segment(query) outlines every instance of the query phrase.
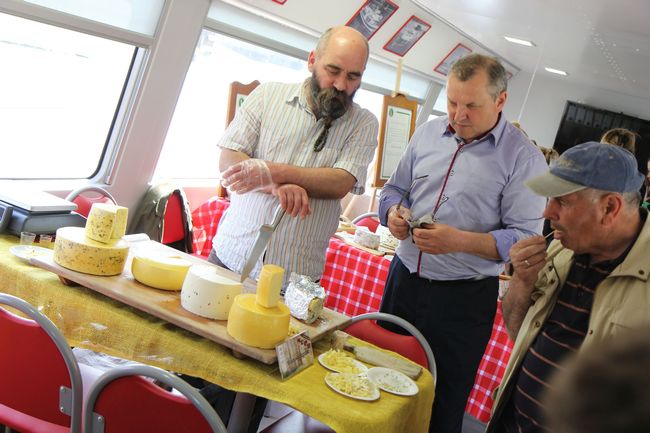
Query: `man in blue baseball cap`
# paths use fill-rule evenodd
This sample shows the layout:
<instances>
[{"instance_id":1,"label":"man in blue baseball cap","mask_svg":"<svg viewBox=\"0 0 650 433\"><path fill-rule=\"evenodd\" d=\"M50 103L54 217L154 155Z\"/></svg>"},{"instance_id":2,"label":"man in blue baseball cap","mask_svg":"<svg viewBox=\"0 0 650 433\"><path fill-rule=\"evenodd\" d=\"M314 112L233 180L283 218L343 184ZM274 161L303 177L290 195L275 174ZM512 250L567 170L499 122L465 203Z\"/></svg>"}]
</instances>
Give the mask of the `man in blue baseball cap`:
<instances>
[{"instance_id":1,"label":"man in blue baseball cap","mask_svg":"<svg viewBox=\"0 0 650 433\"><path fill-rule=\"evenodd\" d=\"M488 432L539 432L547 430L548 424L542 401L553 374L561 368L568 357L608 337L615 336L622 330L650 322L650 263L648 252L650 244L650 223L645 209L641 209L639 189L645 178L638 170L635 156L621 147L589 141L569 149L552 164L548 172L524 182L531 191L549 198L544 214L554 230L554 240L546 250L545 238L537 236L518 241L509 252L515 271L502 304L504 318L508 332L515 344L502 382L498 389Z\"/></svg>"}]
</instances>

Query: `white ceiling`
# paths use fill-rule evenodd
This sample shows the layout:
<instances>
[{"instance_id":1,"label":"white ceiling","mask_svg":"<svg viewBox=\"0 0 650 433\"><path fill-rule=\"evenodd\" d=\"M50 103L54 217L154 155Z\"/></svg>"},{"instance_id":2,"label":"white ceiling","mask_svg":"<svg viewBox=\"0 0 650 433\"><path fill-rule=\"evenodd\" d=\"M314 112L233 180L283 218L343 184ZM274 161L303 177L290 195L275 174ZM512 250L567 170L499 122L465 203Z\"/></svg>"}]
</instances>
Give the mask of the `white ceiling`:
<instances>
[{"instance_id":1,"label":"white ceiling","mask_svg":"<svg viewBox=\"0 0 650 433\"><path fill-rule=\"evenodd\" d=\"M644 0L413 0L418 4L452 24L471 37L526 72L553 76L543 68L550 67L566 71L570 75L556 78L612 91L626 95L650 99L650 1ZM531 48L513 44L503 39L504 34L533 41L537 46Z\"/></svg>"}]
</instances>

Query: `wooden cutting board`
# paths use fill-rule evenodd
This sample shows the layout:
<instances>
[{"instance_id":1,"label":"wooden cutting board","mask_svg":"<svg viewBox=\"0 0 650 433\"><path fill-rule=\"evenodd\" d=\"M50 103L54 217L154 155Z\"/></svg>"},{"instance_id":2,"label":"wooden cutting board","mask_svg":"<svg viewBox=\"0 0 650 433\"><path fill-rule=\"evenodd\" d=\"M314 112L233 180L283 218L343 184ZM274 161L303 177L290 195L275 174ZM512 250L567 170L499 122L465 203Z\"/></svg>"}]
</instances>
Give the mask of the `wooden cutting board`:
<instances>
[{"instance_id":1,"label":"wooden cutting board","mask_svg":"<svg viewBox=\"0 0 650 433\"><path fill-rule=\"evenodd\" d=\"M216 267L219 274L238 281L240 276L231 271L211 264L205 260L176 250L154 241L148 240L131 243L128 259L122 274L115 276L98 276L81 273L67 269L55 263L51 255L31 258L30 263L51 271L63 278L83 286L192 332L230 348L238 354L242 354L267 364L278 362L276 352L272 349L260 349L240 343L229 336L226 329L227 322L203 318L184 309L180 304L180 292L160 290L145 285L135 280L131 272L131 264L134 254L145 251L152 251L180 256L195 264L210 265ZM319 319L312 324L308 325L291 317L291 323L301 330L307 329L311 338L314 342L323 337L330 331L344 327L349 323L350 318L332 310L325 308ZM256 288L256 280L246 279L243 292L254 292Z\"/></svg>"}]
</instances>

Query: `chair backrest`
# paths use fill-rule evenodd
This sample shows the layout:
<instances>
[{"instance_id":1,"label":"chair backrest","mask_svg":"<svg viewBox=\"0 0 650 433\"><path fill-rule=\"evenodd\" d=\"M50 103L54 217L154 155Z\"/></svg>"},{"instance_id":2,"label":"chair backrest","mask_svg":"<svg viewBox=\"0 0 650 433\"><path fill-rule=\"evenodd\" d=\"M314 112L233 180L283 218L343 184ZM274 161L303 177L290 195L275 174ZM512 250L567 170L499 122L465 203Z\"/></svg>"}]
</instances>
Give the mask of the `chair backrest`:
<instances>
[{"instance_id":1,"label":"chair backrest","mask_svg":"<svg viewBox=\"0 0 650 433\"><path fill-rule=\"evenodd\" d=\"M145 233L153 240L160 242L184 252L193 253L192 217L188 200L182 188L171 181L161 181L152 185L144 195L134 213L129 212L131 216L127 233Z\"/></svg>"},{"instance_id":2,"label":"chair backrest","mask_svg":"<svg viewBox=\"0 0 650 433\"><path fill-rule=\"evenodd\" d=\"M117 203L113 196L107 191L99 186L91 185L87 185L74 190L67 195L66 200L76 203L78 207L76 212L87 218L93 203L110 203L117 204Z\"/></svg>"},{"instance_id":3,"label":"chair backrest","mask_svg":"<svg viewBox=\"0 0 650 433\"><path fill-rule=\"evenodd\" d=\"M145 432L168 433L226 433L226 429L218 415L201 394L189 384L178 377L164 370L146 364L114 368L106 372L95 382L90 391L84 409L84 433L140 433ZM166 390L144 378L152 378L165 385L173 388L183 395L179 395Z\"/></svg>"},{"instance_id":4,"label":"chair backrest","mask_svg":"<svg viewBox=\"0 0 650 433\"><path fill-rule=\"evenodd\" d=\"M62 334L50 320L30 304L19 298L0 292L0 424L22 432L76 433L81 432L82 385L79 367L70 348ZM2 307L7 306L19 311L29 318L21 317Z\"/></svg>"},{"instance_id":5,"label":"chair backrest","mask_svg":"<svg viewBox=\"0 0 650 433\"><path fill-rule=\"evenodd\" d=\"M357 216L352 221L353 224L357 226L364 226L368 228L371 232L376 232L377 228L380 224L378 217L378 212L368 212Z\"/></svg>"},{"instance_id":6,"label":"chair backrest","mask_svg":"<svg viewBox=\"0 0 650 433\"><path fill-rule=\"evenodd\" d=\"M171 194L169 197L164 214L162 244L168 244L184 240L186 235L185 232L183 220L184 216L180 196L177 194Z\"/></svg>"},{"instance_id":7,"label":"chair backrest","mask_svg":"<svg viewBox=\"0 0 650 433\"><path fill-rule=\"evenodd\" d=\"M428 369L432 373L435 383L436 375L436 366L434 356L429 344L423 335L411 324L407 321L397 316L391 314L378 312L372 312L359 315L352 318L351 324L344 330L349 334L382 348L394 351ZM375 320L389 322L398 326L409 333L411 335L403 335L386 329L380 326Z\"/></svg>"}]
</instances>

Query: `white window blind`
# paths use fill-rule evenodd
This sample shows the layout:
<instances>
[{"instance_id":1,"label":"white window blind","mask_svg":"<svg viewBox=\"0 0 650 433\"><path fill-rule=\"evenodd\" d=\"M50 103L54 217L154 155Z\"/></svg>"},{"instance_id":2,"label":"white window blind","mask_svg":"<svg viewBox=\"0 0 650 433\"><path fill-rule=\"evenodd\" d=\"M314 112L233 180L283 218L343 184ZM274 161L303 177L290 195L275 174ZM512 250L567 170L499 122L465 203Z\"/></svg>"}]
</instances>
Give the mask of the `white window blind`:
<instances>
[{"instance_id":1,"label":"white window blind","mask_svg":"<svg viewBox=\"0 0 650 433\"><path fill-rule=\"evenodd\" d=\"M156 29L164 4L164 0L82 0L23 0L23 2L33 4L98 22L152 37L155 33Z\"/></svg>"}]
</instances>

